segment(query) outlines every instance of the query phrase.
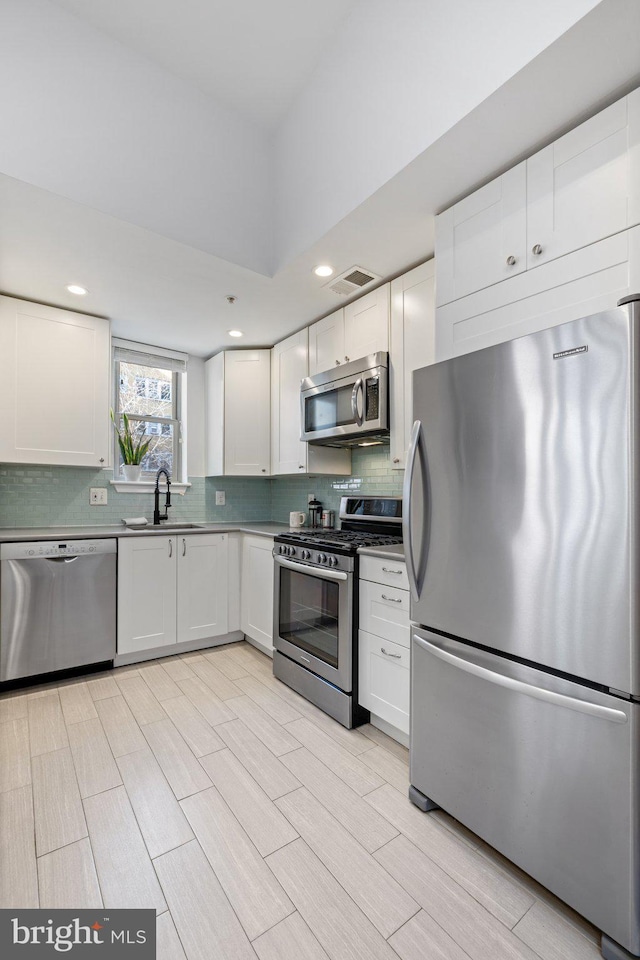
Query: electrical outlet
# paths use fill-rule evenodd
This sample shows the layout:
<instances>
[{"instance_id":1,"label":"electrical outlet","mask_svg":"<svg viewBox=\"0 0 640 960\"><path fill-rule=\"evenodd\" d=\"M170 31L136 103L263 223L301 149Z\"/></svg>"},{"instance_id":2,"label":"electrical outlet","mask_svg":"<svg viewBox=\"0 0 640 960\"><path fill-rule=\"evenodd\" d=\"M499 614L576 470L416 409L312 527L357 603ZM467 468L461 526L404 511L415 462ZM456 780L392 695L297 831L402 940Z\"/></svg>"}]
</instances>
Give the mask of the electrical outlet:
<instances>
[{"instance_id":1,"label":"electrical outlet","mask_svg":"<svg viewBox=\"0 0 640 960\"><path fill-rule=\"evenodd\" d=\"M108 493L107 488L90 488L90 505L107 505L107 497Z\"/></svg>"},{"instance_id":2,"label":"electrical outlet","mask_svg":"<svg viewBox=\"0 0 640 960\"><path fill-rule=\"evenodd\" d=\"M225 505L226 502L225 491L215 491L215 502L216 506L220 506Z\"/></svg>"},{"instance_id":3,"label":"electrical outlet","mask_svg":"<svg viewBox=\"0 0 640 960\"><path fill-rule=\"evenodd\" d=\"M315 494L311 493L309 495L308 493L307 502L309 503L314 500L315 500Z\"/></svg>"}]
</instances>

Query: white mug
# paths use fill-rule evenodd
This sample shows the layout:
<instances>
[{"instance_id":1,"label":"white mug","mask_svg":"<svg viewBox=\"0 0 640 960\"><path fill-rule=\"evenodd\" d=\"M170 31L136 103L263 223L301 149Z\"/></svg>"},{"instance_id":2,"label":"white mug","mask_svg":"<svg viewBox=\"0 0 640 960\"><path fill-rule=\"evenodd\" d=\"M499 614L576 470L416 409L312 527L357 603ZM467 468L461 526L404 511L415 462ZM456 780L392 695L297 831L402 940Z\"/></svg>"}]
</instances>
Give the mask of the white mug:
<instances>
[{"instance_id":1,"label":"white mug","mask_svg":"<svg viewBox=\"0 0 640 960\"><path fill-rule=\"evenodd\" d=\"M296 511L292 511L289 516L289 523L291 528L295 527L299 527L303 526L306 520L306 514L302 512Z\"/></svg>"}]
</instances>

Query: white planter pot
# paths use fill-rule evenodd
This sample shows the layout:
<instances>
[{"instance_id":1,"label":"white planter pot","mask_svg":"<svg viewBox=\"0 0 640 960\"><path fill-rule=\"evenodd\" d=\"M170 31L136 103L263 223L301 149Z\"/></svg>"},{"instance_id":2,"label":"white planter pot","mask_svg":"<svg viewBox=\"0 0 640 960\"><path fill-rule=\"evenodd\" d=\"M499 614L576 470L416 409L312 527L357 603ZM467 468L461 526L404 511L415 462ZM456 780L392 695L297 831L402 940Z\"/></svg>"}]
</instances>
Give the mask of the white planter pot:
<instances>
[{"instance_id":1,"label":"white planter pot","mask_svg":"<svg viewBox=\"0 0 640 960\"><path fill-rule=\"evenodd\" d=\"M141 474L141 465L124 464L122 470L123 468L124 477L126 481L131 482L136 482L140 480Z\"/></svg>"}]
</instances>

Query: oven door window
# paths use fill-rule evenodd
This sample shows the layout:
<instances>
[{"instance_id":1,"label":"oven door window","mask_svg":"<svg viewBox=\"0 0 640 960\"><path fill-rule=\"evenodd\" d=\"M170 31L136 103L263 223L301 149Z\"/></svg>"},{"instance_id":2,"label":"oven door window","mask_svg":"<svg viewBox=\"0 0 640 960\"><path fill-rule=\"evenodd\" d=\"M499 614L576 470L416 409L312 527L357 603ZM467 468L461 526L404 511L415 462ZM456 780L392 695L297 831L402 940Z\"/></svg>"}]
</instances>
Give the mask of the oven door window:
<instances>
[{"instance_id":1,"label":"oven door window","mask_svg":"<svg viewBox=\"0 0 640 960\"><path fill-rule=\"evenodd\" d=\"M329 429L338 426L346 426L355 422L352 407L352 400L353 384L352 384L322 393L313 395L305 398L305 432L309 433Z\"/></svg>"},{"instance_id":2,"label":"oven door window","mask_svg":"<svg viewBox=\"0 0 640 960\"><path fill-rule=\"evenodd\" d=\"M338 667L338 648L339 632L338 617L340 584L312 575L281 567L280 573L279 620L279 636L333 667Z\"/></svg>"}]
</instances>

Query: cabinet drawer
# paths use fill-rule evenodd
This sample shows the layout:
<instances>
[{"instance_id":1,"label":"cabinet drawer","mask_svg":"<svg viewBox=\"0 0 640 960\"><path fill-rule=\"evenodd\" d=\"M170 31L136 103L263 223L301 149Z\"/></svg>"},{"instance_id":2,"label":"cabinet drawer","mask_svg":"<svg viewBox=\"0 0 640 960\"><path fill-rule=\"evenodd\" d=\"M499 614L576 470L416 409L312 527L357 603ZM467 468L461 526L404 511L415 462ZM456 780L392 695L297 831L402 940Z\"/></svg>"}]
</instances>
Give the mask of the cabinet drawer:
<instances>
[{"instance_id":1,"label":"cabinet drawer","mask_svg":"<svg viewBox=\"0 0 640 960\"><path fill-rule=\"evenodd\" d=\"M360 580L360 628L381 638L391 640L408 648L410 644L409 613L409 592L367 581Z\"/></svg>"},{"instance_id":2,"label":"cabinet drawer","mask_svg":"<svg viewBox=\"0 0 640 960\"><path fill-rule=\"evenodd\" d=\"M384 641L360 629L359 634L359 704L405 733L409 733L410 672L410 650L389 641Z\"/></svg>"},{"instance_id":3,"label":"cabinet drawer","mask_svg":"<svg viewBox=\"0 0 640 960\"><path fill-rule=\"evenodd\" d=\"M404 559L393 560L363 555L360 559L360 579L396 587L405 590L409 590L409 584Z\"/></svg>"}]
</instances>

